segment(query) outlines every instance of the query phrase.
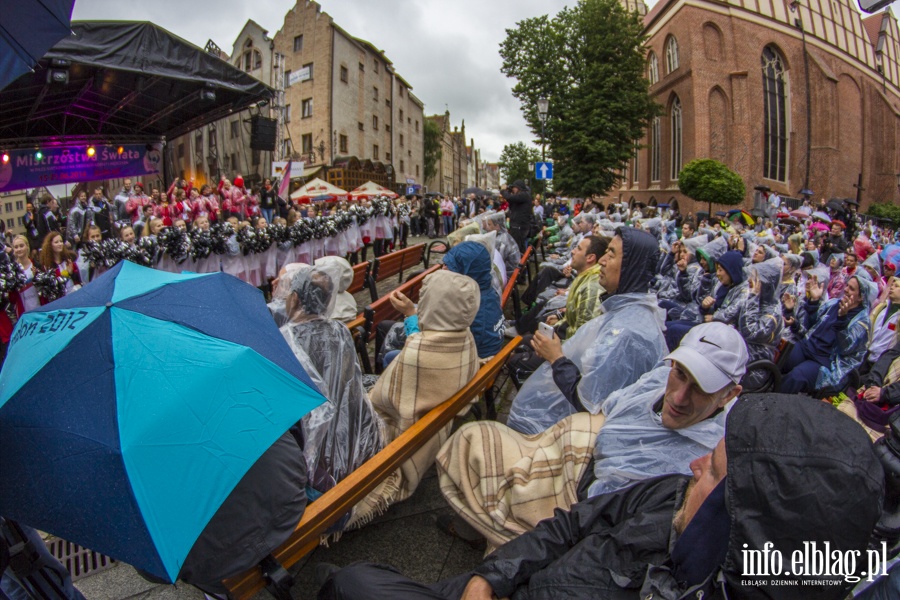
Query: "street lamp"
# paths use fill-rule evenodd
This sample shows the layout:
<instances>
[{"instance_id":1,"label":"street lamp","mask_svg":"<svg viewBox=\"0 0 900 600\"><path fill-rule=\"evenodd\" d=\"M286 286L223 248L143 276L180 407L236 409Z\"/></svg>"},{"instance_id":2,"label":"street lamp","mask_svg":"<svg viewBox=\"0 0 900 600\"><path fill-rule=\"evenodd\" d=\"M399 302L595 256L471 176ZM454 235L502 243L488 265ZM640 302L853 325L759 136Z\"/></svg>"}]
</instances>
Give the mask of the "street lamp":
<instances>
[{"instance_id":1,"label":"street lamp","mask_svg":"<svg viewBox=\"0 0 900 600\"><path fill-rule=\"evenodd\" d=\"M538 112L541 123L542 131L541 139L542 145L542 162L545 162L545 125L548 114L549 100L542 95L537 101Z\"/></svg>"}]
</instances>

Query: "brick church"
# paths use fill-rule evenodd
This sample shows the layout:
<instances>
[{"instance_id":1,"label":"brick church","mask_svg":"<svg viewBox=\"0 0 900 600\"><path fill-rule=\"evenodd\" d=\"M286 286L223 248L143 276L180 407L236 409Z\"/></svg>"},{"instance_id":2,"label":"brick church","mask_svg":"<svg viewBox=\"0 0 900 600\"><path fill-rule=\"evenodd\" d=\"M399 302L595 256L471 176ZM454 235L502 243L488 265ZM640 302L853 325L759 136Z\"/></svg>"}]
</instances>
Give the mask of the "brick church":
<instances>
[{"instance_id":1,"label":"brick church","mask_svg":"<svg viewBox=\"0 0 900 600\"><path fill-rule=\"evenodd\" d=\"M861 15L853 0L660 0L644 18L650 92L663 109L637 145L620 187L609 194L623 203L676 203L683 214L706 210L678 192L677 177L682 166L694 158L715 158L739 173L748 187L745 208L753 208L753 187L764 184L784 197L797 198L803 188L814 191L812 198L857 197L859 178L863 213L870 202L900 200L900 161L897 150L900 133L900 42L897 23L889 11L870 16Z\"/></svg>"}]
</instances>

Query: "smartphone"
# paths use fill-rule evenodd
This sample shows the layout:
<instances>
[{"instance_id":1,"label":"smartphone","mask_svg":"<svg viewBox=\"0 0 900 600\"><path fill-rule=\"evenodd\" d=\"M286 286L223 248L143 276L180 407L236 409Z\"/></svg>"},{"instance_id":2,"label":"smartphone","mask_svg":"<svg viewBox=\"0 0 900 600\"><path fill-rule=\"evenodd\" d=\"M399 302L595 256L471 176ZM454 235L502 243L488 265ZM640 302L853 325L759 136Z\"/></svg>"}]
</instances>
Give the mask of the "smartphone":
<instances>
[{"instance_id":1,"label":"smartphone","mask_svg":"<svg viewBox=\"0 0 900 600\"><path fill-rule=\"evenodd\" d=\"M552 326L542 322L538 326L538 330L542 335L548 339L553 339L554 333L554 329Z\"/></svg>"}]
</instances>

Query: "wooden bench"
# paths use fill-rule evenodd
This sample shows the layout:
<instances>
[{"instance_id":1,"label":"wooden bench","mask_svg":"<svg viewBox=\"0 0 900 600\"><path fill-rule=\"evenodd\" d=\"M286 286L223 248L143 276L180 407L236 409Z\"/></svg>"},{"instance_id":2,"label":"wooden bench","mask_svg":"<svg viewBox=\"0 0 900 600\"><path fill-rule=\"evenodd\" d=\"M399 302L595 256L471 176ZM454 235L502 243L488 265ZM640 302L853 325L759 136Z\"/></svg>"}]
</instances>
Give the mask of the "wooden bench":
<instances>
[{"instance_id":1,"label":"wooden bench","mask_svg":"<svg viewBox=\"0 0 900 600\"><path fill-rule=\"evenodd\" d=\"M307 507L301 520L289 538L264 561L269 566L290 568L319 545L321 536L381 482L398 468L467 406L483 393L489 390L512 351L522 341L518 336L509 342L503 349L482 367L465 387L443 403L433 409L395 440ZM268 585L261 566L256 566L241 574L223 581L233 600L249 599ZM289 581L284 583L288 588L293 583ZM277 598L283 595L272 591Z\"/></svg>"},{"instance_id":2,"label":"wooden bench","mask_svg":"<svg viewBox=\"0 0 900 600\"><path fill-rule=\"evenodd\" d=\"M360 355L366 373L373 373L365 344L375 339L377 325L385 320L401 321L404 317L400 312L396 310L391 302L390 303L390 293L375 301L364 309L363 314L364 319L361 340L363 344ZM394 291L399 291L405 295L414 303L418 302L420 289L426 276L440 269L442 265L435 265L397 287ZM380 365L375 364L375 373L381 373Z\"/></svg>"},{"instance_id":3,"label":"wooden bench","mask_svg":"<svg viewBox=\"0 0 900 600\"><path fill-rule=\"evenodd\" d=\"M420 262L424 263L425 243L420 243L402 250L397 251L375 258L368 280L369 284L371 299L374 303L378 298L378 294L376 284L394 275L399 275L398 283L402 283L403 271L416 265Z\"/></svg>"},{"instance_id":4,"label":"wooden bench","mask_svg":"<svg viewBox=\"0 0 900 600\"><path fill-rule=\"evenodd\" d=\"M353 279L351 284L347 291L351 294L355 294L363 290L365 286L369 276L371 268L371 263L368 261L364 261L353 266Z\"/></svg>"},{"instance_id":5,"label":"wooden bench","mask_svg":"<svg viewBox=\"0 0 900 600\"><path fill-rule=\"evenodd\" d=\"M526 251L522 255L520 260L517 266L524 272L527 282L530 283L531 279L531 274L530 269L528 263L529 258L533 256L534 247L530 244L526 247ZM537 266L535 266L535 270L537 273Z\"/></svg>"},{"instance_id":6,"label":"wooden bench","mask_svg":"<svg viewBox=\"0 0 900 600\"><path fill-rule=\"evenodd\" d=\"M501 310L505 310L506 305L516 288L516 283L521 271L521 267L517 267L509 276L501 298Z\"/></svg>"}]
</instances>

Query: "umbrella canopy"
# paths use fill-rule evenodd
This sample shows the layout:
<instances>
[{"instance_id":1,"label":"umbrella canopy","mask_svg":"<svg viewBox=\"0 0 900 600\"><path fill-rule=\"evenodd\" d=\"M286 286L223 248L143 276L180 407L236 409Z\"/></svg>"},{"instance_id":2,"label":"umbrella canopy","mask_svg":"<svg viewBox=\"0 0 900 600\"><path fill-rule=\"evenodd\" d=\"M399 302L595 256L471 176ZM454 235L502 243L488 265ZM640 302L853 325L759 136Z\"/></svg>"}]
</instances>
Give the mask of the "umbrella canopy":
<instances>
[{"instance_id":1,"label":"umbrella canopy","mask_svg":"<svg viewBox=\"0 0 900 600\"><path fill-rule=\"evenodd\" d=\"M75 0L0 0L0 14L3 14L3 25L0 29L0 90L22 75L33 69L43 55L60 40L71 33L71 15Z\"/></svg>"},{"instance_id":2,"label":"umbrella canopy","mask_svg":"<svg viewBox=\"0 0 900 600\"><path fill-rule=\"evenodd\" d=\"M308 203L320 196L334 196L336 200L344 201L348 199L348 192L319 178L315 178L291 194L291 199L303 203Z\"/></svg>"},{"instance_id":3,"label":"umbrella canopy","mask_svg":"<svg viewBox=\"0 0 900 600\"><path fill-rule=\"evenodd\" d=\"M803 210L797 209L798 210L793 210L788 214L792 217L803 220L809 217L811 214Z\"/></svg>"},{"instance_id":4,"label":"umbrella canopy","mask_svg":"<svg viewBox=\"0 0 900 600\"><path fill-rule=\"evenodd\" d=\"M378 197L399 198L398 194L383 186L371 181L369 181L353 190L349 194L352 199L371 198Z\"/></svg>"},{"instance_id":5,"label":"umbrella canopy","mask_svg":"<svg viewBox=\"0 0 900 600\"><path fill-rule=\"evenodd\" d=\"M832 221L831 217L822 211L816 211L811 214L812 219L821 221L830 224Z\"/></svg>"},{"instance_id":6,"label":"umbrella canopy","mask_svg":"<svg viewBox=\"0 0 900 600\"><path fill-rule=\"evenodd\" d=\"M785 217L780 219L781 222L785 224L794 226L798 226L802 223L797 218L793 217Z\"/></svg>"},{"instance_id":7,"label":"umbrella canopy","mask_svg":"<svg viewBox=\"0 0 900 600\"><path fill-rule=\"evenodd\" d=\"M469 187L464 190L463 193L464 196L468 196L470 194L474 194L481 197L488 196L492 194L478 187Z\"/></svg>"},{"instance_id":8,"label":"umbrella canopy","mask_svg":"<svg viewBox=\"0 0 900 600\"><path fill-rule=\"evenodd\" d=\"M324 400L278 331L259 291L226 274L172 274L121 262L87 287L22 316L17 325L0 378L0 514L121 560L172 582L176 579L188 553L216 512L257 459L296 422Z\"/></svg>"}]
</instances>

